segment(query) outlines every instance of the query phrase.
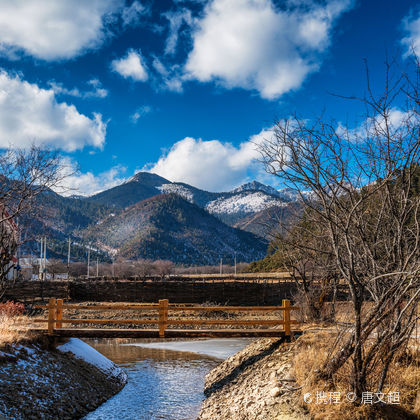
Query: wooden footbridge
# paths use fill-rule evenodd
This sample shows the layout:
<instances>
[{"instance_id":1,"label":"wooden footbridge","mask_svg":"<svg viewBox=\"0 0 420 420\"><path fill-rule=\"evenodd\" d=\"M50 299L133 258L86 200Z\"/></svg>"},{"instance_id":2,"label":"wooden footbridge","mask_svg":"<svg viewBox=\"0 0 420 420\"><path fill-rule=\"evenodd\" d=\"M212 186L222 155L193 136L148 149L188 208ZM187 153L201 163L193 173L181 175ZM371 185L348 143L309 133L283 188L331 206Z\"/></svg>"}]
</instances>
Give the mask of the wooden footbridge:
<instances>
[{"instance_id":1,"label":"wooden footbridge","mask_svg":"<svg viewBox=\"0 0 420 420\"><path fill-rule=\"evenodd\" d=\"M50 336L96 338L176 338L211 337L289 337L302 331L292 330L292 326L298 324L298 321L291 319L291 311L299 308L292 307L289 300L283 300L281 306L202 306L170 304L167 299L159 300L158 304L143 305L135 304L104 304L82 305L64 303L62 299L51 298L48 305L37 305L36 308L47 309L47 318L32 320L37 323L47 323L47 329L33 329ZM133 311L138 312L157 313L155 319L146 319L151 317L149 316L134 319L72 318L62 317L66 310L72 310L77 312L83 310L103 313L107 311ZM228 312L252 313L264 314L271 313L275 319L205 319L197 317L174 319L169 316L171 312L184 315L189 312L198 314L211 313L215 315ZM203 329L212 326L229 326L232 328L219 328ZM156 329L146 329L147 325L157 325ZM89 328L76 327L87 323ZM132 325L138 325L142 328L131 328ZM91 328L92 324L103 327ZM195 326L186 330L185 326ZM119 328L111 327L119 324ZM282 312L282 317L276 318ZM71 324L66 328L62 326ZM168 326L176 326L169 329Z\"/></svg>"}]
</instances>

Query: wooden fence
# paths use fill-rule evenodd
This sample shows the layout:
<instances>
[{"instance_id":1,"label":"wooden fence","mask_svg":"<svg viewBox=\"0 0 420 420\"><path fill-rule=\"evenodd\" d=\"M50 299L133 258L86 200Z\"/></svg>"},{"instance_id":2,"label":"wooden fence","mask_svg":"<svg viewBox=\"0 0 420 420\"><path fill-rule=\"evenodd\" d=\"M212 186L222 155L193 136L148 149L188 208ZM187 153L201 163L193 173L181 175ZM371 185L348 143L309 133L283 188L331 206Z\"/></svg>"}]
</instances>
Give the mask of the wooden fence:
<instances>
[{"instance_id":1,"label":"wooden fence","mask_svg":"<svg viewBox=\"0 0 420 420\"><path fill-rule=\"evenodd\" d=\"M169 304L168 299L161 299L158 304L142 305L127 304L121 305L108 305L104 304L92 305L85 305L65 304L62 299L50 298L48 305L36 305L37 308L47 309L47 319L34 319L35 323L47 323L48 327L47 331L48 335L60 335L63 324L118 325L126 324L133 325L146 325L151 324L158 325L159 338L165 337L165 332L175 330L167 329L168 326L177 326L194 325L199 327L216 325L247 326L282 326L282 329L258 330L249 329L235 330L237 332L251 333L255 331L255 337L261 334L267 336L283 335L292 336L292 325L299 323L291 318L291 311L299 308L291 306L290 300L283 300L281 306L207 306L179 305ZM220 319L171 319L168 314L182 311L189 312L212 311L258 312L265 313L279 311L283 313L282 319L248 319L244 320ZM104 311L114 310L137 311L157 311L158 319L99 319L63 318L63 312L70 309L75 310ZM207 330L210 337L216 331L220 337L226 331L226 336L231 336L232 331L228 330L214 329ZM66 330L67 336L71 335L71 331L79 334L81 330L72 327ZM180 337L183 331L189 337L194 330L177 330ZM101 337L101 330L96 330L96 336ZM102 328L104 336L108 329Z\"/></svg>"}]
</instances>

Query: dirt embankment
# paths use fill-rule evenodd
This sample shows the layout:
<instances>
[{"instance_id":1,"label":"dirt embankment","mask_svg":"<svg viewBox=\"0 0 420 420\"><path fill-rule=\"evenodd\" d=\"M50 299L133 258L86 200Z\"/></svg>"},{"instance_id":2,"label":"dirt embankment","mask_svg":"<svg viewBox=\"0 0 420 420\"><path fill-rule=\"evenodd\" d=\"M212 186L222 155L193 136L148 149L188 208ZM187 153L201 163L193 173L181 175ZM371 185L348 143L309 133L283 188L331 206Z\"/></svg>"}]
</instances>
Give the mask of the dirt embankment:
<instances>
[{"instance_id":1,"label":"dirt embankment","mask_svg":"<svg viewBox=\"0 0 420 420\"><path fill-rule=\"evenodd\" d=\"M93 410L122 389L126 381L125 373L110 361L97 353L94 349L76 339L71 339L62 350L58 348L50 350L43 343L23 345L10 345L0 350L0 418L15 419L78 419Z\"/></svg>"},{"instance_id":2,"label":"dirt embankment","mask_svg":"<svg viewBox=\"0 0 420 420\"><path fill-rule=\"evenodd\" d=\"M366 402L356 405L348 400L348 393L352 388L351 361L344 365L335 377L333 383L317 379L315 372L330 356L330 352L337 339L337 329L331 326L308 326L299 338L291 343L284 343L280 340L272 339L257 340L235 355L221 363L207 375L205 386L206 399L202 407L199 420L252 420L321 419L418 419L420 398L419 385L418 342L415 337L395 362L391 365L388 380L383 388L382 403ZM398 394L397 401L389 402L386 395ZM318 401L318 390L322 394L327 395L327 399ZM328 395L335 395L338 401L328 399ZM367 384L373 389L374 382ZM308 400L304 402L305 394ZM373 376L369 380L376 380Z\"/></svg>"},{"instance_id":3,"label":"dirt embankment","mask_svg":"<svg viewBox=\"0 0 420 420\"><path fill-rule=\"evenodd\" d=\"M209 373L206 378L205 391L206 398L200 413L199 420L234 420L307 419L311 418L301 405L299 389L296 385L292 370L293 350L289 344L277 339L263 339L254 342L243 350L223 362Z\"/></svg>"}]
</instances>

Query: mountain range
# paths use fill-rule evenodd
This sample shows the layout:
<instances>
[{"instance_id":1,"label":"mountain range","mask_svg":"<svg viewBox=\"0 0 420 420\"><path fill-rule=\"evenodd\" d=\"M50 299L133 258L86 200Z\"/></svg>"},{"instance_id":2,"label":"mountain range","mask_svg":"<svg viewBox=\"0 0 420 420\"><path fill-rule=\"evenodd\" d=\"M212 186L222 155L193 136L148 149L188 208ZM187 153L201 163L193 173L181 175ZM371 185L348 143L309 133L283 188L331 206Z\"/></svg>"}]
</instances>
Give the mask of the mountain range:
<instances>
[{"instance_id":1,"label":"mountain range","mask_svg":"<svg viewBox=\"0 0 420 420\"><path fill-rule=\"evenodd\" d=\"M184 264L217 264L220 258L232 259L235 254L238 261L251 261L264 256L277 219L286 219L295 211L296 197L290 189L278 190L255 181L243 185L229 192L208 192L184 183L169 181L155 174L140 171L125 183L89 197L64 197L51 191L38 198L36 208L38 212L24 222L31 237L48 235L48 250L50 257L63 258L67 253L66 239L71 236L73 244L72 254L75 259L85 259L85 247L88 242L96 251L101 261L117 256L133 259L144 258L155 259L165 259ZM37 242L31 241L32 251L36 252Z\"/></svg>"}]
</instances>

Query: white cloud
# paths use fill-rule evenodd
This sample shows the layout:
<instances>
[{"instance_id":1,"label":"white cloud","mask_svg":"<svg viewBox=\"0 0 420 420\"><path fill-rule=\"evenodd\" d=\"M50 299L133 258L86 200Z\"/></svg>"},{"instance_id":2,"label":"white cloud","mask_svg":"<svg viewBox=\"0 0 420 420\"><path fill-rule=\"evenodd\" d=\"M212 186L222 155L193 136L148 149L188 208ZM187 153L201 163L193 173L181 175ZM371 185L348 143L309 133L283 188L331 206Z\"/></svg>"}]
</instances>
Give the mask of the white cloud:
<instances>
[{"instance_id":1,"label":"white cloud","mask_svg":"<svg viewBox=\"0 0 420 420\"><path fill-rule=\"evenodd\" d=\"M384 136L388 135L392 136L402 129L404 129L407 125L411 125L411 122L416 118L416 114L414 112L410 112L402 111L396 108L393 108L389 110L386 121L383 115L369 118L364 124L365 128L365 133L369 136L375 135ZM418 116L417 119L418 122Z\"/></svg>"},{"instance_id":2,"label":"white cloud","mask_svg":"<svg viewBox=\"0 0 420 420\"><path fill-rule=\"evenodd\" d=\"M95 175L91 172L87 172L83 173L79 171L77 163L72 159L68 157L64 157L62 160L62 175L65 176L60 185L55 188L55 191L60 194L67 196L76 195L89 196L121 184L126 181L125 175L127 168L121 165L117 165L106 171Z\"/></svg>"},{"instance_id":3,"label":"white cloud","mask_svg":"<svg viewBox=\"0 0 420 420\"><path fill-rule=\"evenodd\" d=\"M165 50L165 54L169 54L171 55L175 54L178 41L179 32L183 24L191 25L193 20L190 9L183 8L175 12L168 12L163 15L169 22L169 34L166 41Z\"/></svg>"},{"instance_id":4,"label":"white cloud","mask_svg":"<svg viewBox=\"0 0 420 420\"><path fill-rule=\"evenodd\" d=\"M101 148L105 142L106 126L100 114L95 114L90 118L78 112L75 106L62 102L57 102L54 91L50 89L43 89L34 84L29 83L16 76L11 76L4 71L0 71L0 147L7 147L11 145L17 147L26 147L34 142L39 145L57 148L68 151L73 151L88 146Z\"/></svg>"},{"instance_id":5,"label":"white cloud","mask_svg":"<svg viewBox=\"0 0 420 420\"><path fill-rule=\"evenodd\" d=\"M122 19L124 26L137 26L140 22L140 17L145 14L149 13L149 9L142 4L136 0L129 6L124 8L121 14Z\"/></svg>"},{"instance_id":6,"label":"white cloud","mask_svg":"<svg viewBox=\"0 0 420 420\"><path fill-rule=\"evenodd\" d=\"M397 108L392 108L387 111L387 116L386 121L383 115L375 115L367 118L359 125L353 128L349 128L339 122L336 131L338 135L344 137L353 142L363 142L367 139L372 139L401 138L403 139L410 136L416 129L419 125L420 121L420 117L414 110L402 111Z\"/></svg>"},{"instance_id":7,"label":"white cloud","mask_svg":"<svg viewBox=\"0 0 420 420\"><path fill-rule=\"evenodd\" d=\"M131 121L135 124L137 123L139 119L148 114L152 112L152 107L148 105L144 105L136 109L136 110L130 117Z\"/></svg>"},{"instance_id":8,"label":"white cloud","mask_svg":"<svg viewBox=\"0 0 420 420\"><path fill-rule=\"evenodd\" d=\"M214 80L229 88L238 87L257 90L263 98L273 99L291 90L299 88L307 76L319 68L322 52L329 46L333 25L339 16L352 5L352 0L331 0L321 3L303 0L286 3L284 8L276 8L270 0L214 0L205 7L203 18L197 21L193 35L193 48L188 57L185 67L188 78L206 82Z\"/></svg>"},{"instance_id":9,"label":"white cloud","mask_svg":"<svg viewBox=\"0 0 420 420\"><path fill-rule=\"evenodd\" d=\"M420 55L420 11L417 15L411 14L403 20L404 29L405 29L407 36L402 39L402 43L407 47L407 54L411 54L413 51Z\"/></svg>"},{"instance_id":10,"label":"white cloud","mask_svg":"<svg viewBox=\"0 0 420 420\"><path fill-rule=\"evenodd\" d=\"M183 83L180 66L176 64L168 67L166 67L158 57L154 57L152 64L155 71L159 74L161 78L158 83L158 89L166 90L179 93L183 91Z\"/></svg>"},{"instance_id":11,"label":"white cloud","mask_svg":"<svg viewBox=\"0 0 420 420\"><path fill-rule=\"evenodd\" d=\"M69 88L64 87L62 83L58 83L54 81L50 81L49 84L56 95L64 95L77 97L84 98L105 98L108 94L108 90L103 88L101 82L97 79L91 79L86 83L91 87L90 90L86 90L82 91L77 88L67 89Z\"/></svg>"},{"instance_id":12,"label":"white cloud","mask_svg":"<svg viewBox=\"0 0 420 420\"><path fill-rule=\"evenodd\" d=\"M148 170L172 181L184 182L209 191L218 191L229 190L248 180L250 176L253 178L258 176L261 166L256 160L259 156L257 145L272 135L272 129L262 131L237 147L229 143L224 143L218 140L205 141L188 137L174 144L169 151L165 154L154 164Z\"/></svg>"},{"instance_id":13,"label":"white cloud","mask_svg":"<svg viewBox=\"0 0 420 420\"><path fill-rule=\"evenodd\" d=\"M79 55L87 50L100 46L107 37L106 22L110 15L119 11L123 4L122 0L91 0L87 1L73 0L60 1L54 0L0 0L0 50L9 55L16 56L16 52L23 51L37 58L49 60L69 59Z\"/></svg>"},{"instance_id":14,"label":"white cloud","mask_svg":"<svg viewBox=\"0 0 420 420\"><path fill-rule=\"evenodd\" d=\"M112 60L111 66L112 70L118 73L125 78L130 78L136 81L145 81L148 79L148 75L144 65L142 61L141 53L134 50L129 50L126 56L120 59Z\"/></svg>"},{"instance_id":15,"label":"white cloud","mask_svg":"<svg viewBox=\"0 0 420 420\"><path fill-rule=\"evenodd\" d=\"M92 97L103 98L107 97L108 93L108 90L103 88L101 82L97 79L92 79L88 81L88 85L92 86L93 90L89 91L82 92L82 96L87 98Z\"/></svg>"}]
</instances>

